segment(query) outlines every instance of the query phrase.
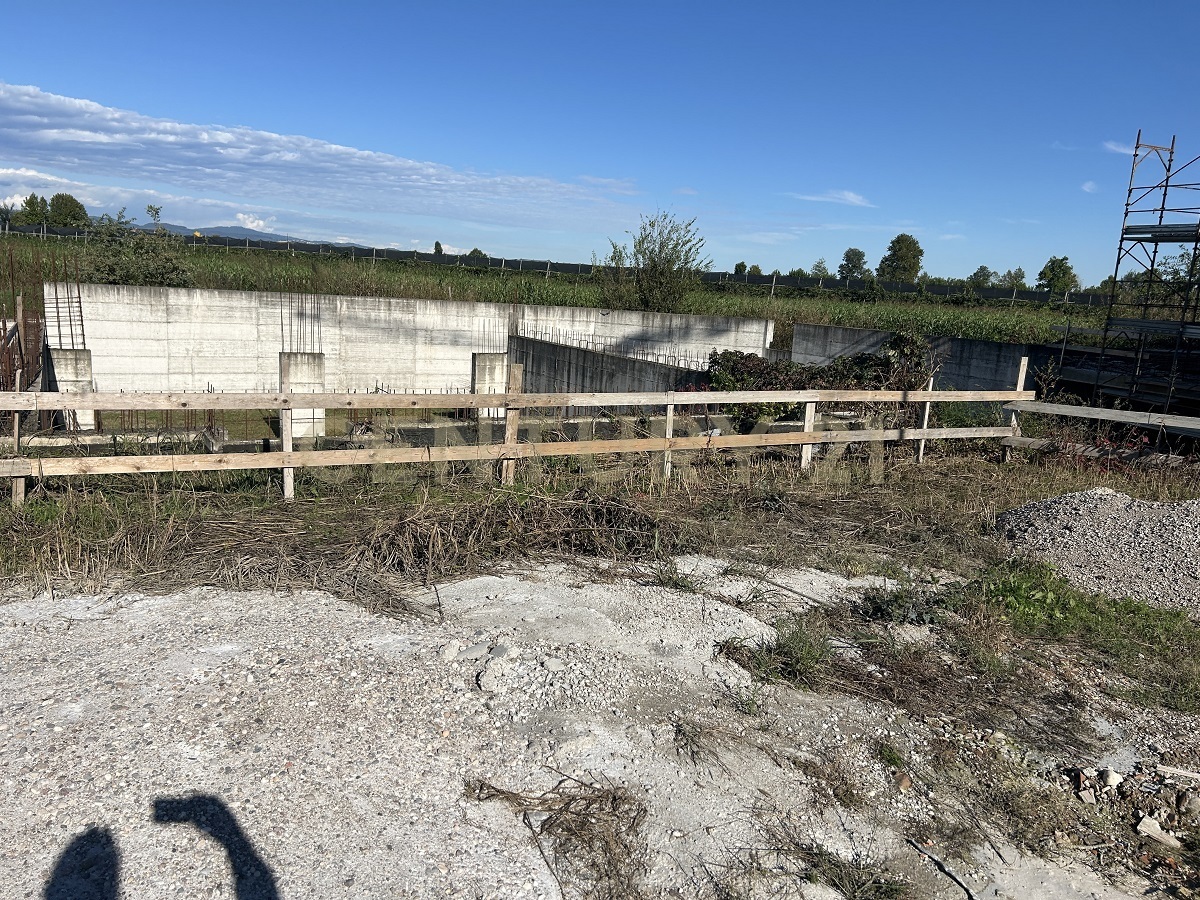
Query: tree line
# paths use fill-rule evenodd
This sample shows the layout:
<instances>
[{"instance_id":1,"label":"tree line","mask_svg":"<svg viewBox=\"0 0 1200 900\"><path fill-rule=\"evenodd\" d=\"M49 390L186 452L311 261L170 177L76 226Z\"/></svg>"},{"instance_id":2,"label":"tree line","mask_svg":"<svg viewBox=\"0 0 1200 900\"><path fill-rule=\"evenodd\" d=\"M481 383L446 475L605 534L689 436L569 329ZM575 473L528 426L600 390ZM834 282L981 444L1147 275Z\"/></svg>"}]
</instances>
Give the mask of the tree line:
<instances>
[{"instance_id":1,"label":"tree line","mask_svg":"<svg viewBox=\"0 0 1200 900\"><path fill-rule=\"evenodd\" d=\"M892 239L875 269L869 266L865 252L861 248L850 247L844 253L835 273L830 271L824 258L817 259L807 271L800 266L785 273L790 277L835 278L839 280L862 280L957 286L965 288L1000 288L1014 290L1029 290L1024 269L1019 266L1001 273L982 264L967 278L950 278L930 275L922 269L924 251L915 237L903 232ZM1082 291L1082 286L1067 257L1052 256L1039 272L1033 289L1060 294ZM760 266L740 261L734 267L734 275L764 275ZM780 275L785 274L777 269L767 274Z\"/></svg>"},{"instance_id":2,"label":"tree line","mask_svg":"<svg viewBox=\"0 0 1200 900\"><path fill-rule=\"evenodd\" d=\"M9 204L0 204L0 223L8 223L14 225L46 225L52 227L75 228L87 228L93 223L83 203L69 193L56 193L49 200L32 192L23 202L19 208Z\"/></svg>"},{"instance_id":3,"label":"tree line","mask_svg":"<svg viewBox=\"0 0 1200 900\"><path fill-rule=\"evenodd\" d=\"M593 263L606 267L606 289L618 300L637 297L643 305L671 304L698 279L700 273L711 269L711 259L703 255L704 239L698 234L694 218L685 222L661 211L652 216L643 216L639 231L629 233L633 239L632 247L610 240L610 252L600 261L593 254ZM1000 273L982 264L966 279L931 276L922 269L924 250L914 236L903 232L892 239L878 264L872 269L862 248L847 248L835 273L830 271L824 258L817 259L808 270L798 266L785 273L790 277L894 282L1028 291L1025 271L1019 267ZM131 225L120 212L117 221L106 215L94 221L82 202L69 193L55 193L49 200L32 192L18 208L10 204L0 205L0 223L88 229L97 223ZM1081 291L1081 284L1067 257L1051 257L1038 273L1034 289L1059 294ZM734 267L734 275L764 275L761 266L740 261ZM153 222L158 223L161 207L146 207ZM487 254L475 247L466 256L484 258ZM1094 290L1104 292L1111 284L1111 277ZM439 240L433 250L435 257L444 254ZM769 274L783 275L777 268Z\"/></svg>"}]
</instances>

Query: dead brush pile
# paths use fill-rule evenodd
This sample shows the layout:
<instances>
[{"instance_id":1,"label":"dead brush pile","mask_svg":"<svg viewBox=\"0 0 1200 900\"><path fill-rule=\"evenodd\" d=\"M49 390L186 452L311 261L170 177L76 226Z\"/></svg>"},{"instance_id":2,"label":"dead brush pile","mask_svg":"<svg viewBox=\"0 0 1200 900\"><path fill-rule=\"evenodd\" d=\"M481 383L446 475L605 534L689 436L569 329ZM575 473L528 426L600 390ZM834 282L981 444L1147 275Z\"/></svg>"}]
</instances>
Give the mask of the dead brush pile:
<instances>
[{"instance_id":1,"label":"dead brush pile","mask_svg":"<svg viewBox=\"0 0 1200 900\"><path fill-rule=\"evenodd\" d=\"M218 514L109 493L62 498L49 510L34 504L8 521L8 549L0 552L3 574L49 585L94 589L103 581L157 592L201 583L236 589L320 589L353 599L378 612L415 611L405 598L414 586L470 575L502 561L533 557L651 558L678 551L681 541L676 531L649 512L619 498L581 489L560 497L499 492L463 498L421 498L408 504L378 499L374 504L359 495L283 505L235 509Z\"/></svg>"}]
</instances>

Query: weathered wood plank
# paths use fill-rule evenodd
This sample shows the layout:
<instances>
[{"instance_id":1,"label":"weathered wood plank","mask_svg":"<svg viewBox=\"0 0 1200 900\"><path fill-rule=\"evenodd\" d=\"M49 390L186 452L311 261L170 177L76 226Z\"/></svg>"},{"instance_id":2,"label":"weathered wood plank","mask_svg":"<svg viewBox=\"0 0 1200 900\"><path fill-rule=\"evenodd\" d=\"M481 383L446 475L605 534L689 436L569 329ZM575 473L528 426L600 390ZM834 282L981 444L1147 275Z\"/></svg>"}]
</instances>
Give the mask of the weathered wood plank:
<instances>
[{"instance_id":1,"label":"weathered wood plank","mask_svg":"<svg viewBox=\"0 0 1200 900\"><path fill-rule=\"evenodd\" d=\"M1034 399L1033 391L884 391L824 390L810 391L672 392L507 394L267 393L116 393L0 392L0 410L168 410L367 409L469 409L507 406L516 409L582 406L685 406L759 402L795 404L813 402L1002 402Z\"/></svg>"},{"instance_id":2,"label":"weathered wood plank","mask_svg":"<svg viewBox=\"0 0 1200 900\"><path fill-rule=\"evenodd\" d=\"M1051 452L1059 452L1096 459L1117 459L1125 461L1141 461L1149 464L1173 467L1186 463L1187 457L1178 455L1153 453L1138 449L1099 447L1092 444L1083 444L1057 441L1052 439L1043 439L1014 436L1002 438L1001 443L1006 447Z\"/></svg>"},{"instance_id":3,"label":"weathered wood plank","mask_svg":"<svg viewBox=\"0 0 1200 900\"><path fill-rule=\"evenodd\" d=\"M520 409L510 403L505 413L505 430L504 434L505 458L501 468L501 484L510 485L515 483L516 466L514 452L519 440ZM523 384L523 365L509 362L505 392L509 395L520 394Z\"/></svg>"},{"instance_id":4,"label":"weathered wood plank","mask_svg":"<svg viewBox=\"0 0 1200 900\"><path fill-rule=\"evenodd\" d=\"M1013 412L1023 412L1040 413L1059 416L1111 421L1131 424L1200 430L1200 418L1153 413L1026 401L1015 401L1005 405L1004 409Z\"/></svg>"},{"instance_id":5,"label":"weathered wood plank","mask_svg":"<svg viewBox=\"0 0 1200 900\"><path fill-rule=\"evenodd\" d=\"M1005 426L961 428L917 428L777 433L661 438L641 438L598 441L529 443L511 446L497 445L446 447L389 448L255 453L194 454L107 457L45 458L0 460L0 476L32 475L37 476L118 474L232 470L474 460L499 460L531 457L736 448L927 439L961 439L1005 437L1012 432Z\"/></svg>"}]
</instances>

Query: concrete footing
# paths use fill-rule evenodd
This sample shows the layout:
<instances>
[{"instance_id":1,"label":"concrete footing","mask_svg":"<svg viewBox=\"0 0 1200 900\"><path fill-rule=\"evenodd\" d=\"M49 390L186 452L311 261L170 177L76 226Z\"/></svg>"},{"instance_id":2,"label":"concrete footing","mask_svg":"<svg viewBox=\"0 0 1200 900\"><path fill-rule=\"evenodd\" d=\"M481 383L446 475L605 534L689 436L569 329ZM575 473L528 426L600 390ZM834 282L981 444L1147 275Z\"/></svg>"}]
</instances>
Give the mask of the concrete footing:
<instances>
[{"instance_id":1,"label":"concrete footing","mask_svg":"<svg viewBox=\"0 0 1200 900\"><path fill-rule=\"evenodd\" d=\"M326 391L325 370L325 357L323 353L292 352L281 352L279 356L281 374L287 368L289 373L287 386L281 384L281 388L293 393L317 393ZM293 438L298 439L321 437L325 436L325 409L297 409L292 412L292 430Z\"/></svg>"},{"instance_id":2,"label":"concrete footing","mask_svg":"<svg viewBox=\"0 0 1200 900\"><path fill-rule=\"evenodd\" d=\"M66 393L92 393L94 389L91 351L86 349L50 349L51 377L55 385L52 389ZM68 430L87 432L95 430L95 412L91 410L68 410L64 412L65 425Z\"/></svg>"}]
</instances>

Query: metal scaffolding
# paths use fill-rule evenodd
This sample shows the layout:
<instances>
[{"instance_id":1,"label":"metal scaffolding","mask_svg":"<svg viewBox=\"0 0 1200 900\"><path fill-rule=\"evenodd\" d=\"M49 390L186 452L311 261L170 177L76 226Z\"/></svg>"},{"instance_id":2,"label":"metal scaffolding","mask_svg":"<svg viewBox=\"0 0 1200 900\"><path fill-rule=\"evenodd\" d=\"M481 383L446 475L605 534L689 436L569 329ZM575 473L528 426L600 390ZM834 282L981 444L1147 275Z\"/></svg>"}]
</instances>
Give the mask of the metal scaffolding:
<instances>
[{"instance_id":1,"label":"metal scaffolding","mask_svg":"<svg viewBox=\"0 0 1200 900\"><path fill-rule=\"evenodd\" d=\"M1200 155L1178 166L1174 136L1166 147L1144 142L1140 130L1134 148L1129 184L1115 267L1109 290L1109 306L1093 381L1093 400L1123 399L1133 407L1168 412L1200 409L1200 182L1188 178L1200 178Z\"/></svg>"}]
</instances>

